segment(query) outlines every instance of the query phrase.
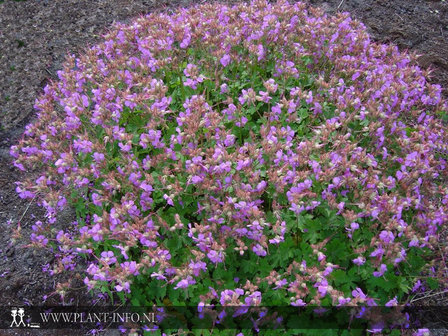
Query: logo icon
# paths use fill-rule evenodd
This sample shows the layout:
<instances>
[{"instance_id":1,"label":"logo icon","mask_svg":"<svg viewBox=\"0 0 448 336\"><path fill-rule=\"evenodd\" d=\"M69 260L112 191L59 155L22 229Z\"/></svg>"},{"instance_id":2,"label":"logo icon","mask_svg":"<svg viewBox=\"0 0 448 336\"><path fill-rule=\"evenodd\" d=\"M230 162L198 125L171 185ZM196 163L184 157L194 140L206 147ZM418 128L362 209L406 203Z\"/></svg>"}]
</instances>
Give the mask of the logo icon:
<instances>
[{"instance_id":1,"label":"logo icon","mask_svg":"<svg viewBox=\"0 0 448 336\"><path fill-rule=\"evenodd\" d=\"M40 325L35 323L30 323L26 324L24 320L25 314L25 309L23 308L12 308L11 311L12 322L9 328L16 327L16 328L23 327L40 328ZM27 318L30 318L29 314Z\"/></svg>"},{"instance_id":2,"label":"logo icon","mask_svg":"<svg viewBox=\"0 0 448 336\"><path fill-rule=\"evenodd\" d=\"M18 308L20 309L13 308L11 311L11 315L13 320L10 326L11 327L19 327L23 325L23 327L26 327L25 323L23 320L23 316L24 318L25 310L22 308ZM17 321L17 318L19 318L19 321Z\"/></svg>"}]
</instances>

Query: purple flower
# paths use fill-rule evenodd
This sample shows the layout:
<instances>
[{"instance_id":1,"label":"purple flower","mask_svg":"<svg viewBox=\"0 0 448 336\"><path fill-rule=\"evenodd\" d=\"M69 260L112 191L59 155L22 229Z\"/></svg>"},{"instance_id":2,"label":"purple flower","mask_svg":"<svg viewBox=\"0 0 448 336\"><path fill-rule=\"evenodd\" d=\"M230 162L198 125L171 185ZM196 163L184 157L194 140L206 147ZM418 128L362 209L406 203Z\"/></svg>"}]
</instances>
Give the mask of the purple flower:
<instances>
[{"instance_id":1,"label":"purple flower","mask_svg":"<svg viewBox=\"0 0 448 336\"><path fill-rule=\"evenodd\" d=\"M223 257L222 252L218 252L214 250L211 250L211 251L207 253L208 258L214 263L219 263L223 261Z\"/></svg>"},{"instance_id":2,"label":"purple flower","mask_svg":"<svg viewBox=\"0 0 448 336\"><path fill-rule=\"evenodd\" d=\"M259 61L263 59L265 55L265 51L263 45L261 44L260 43L257 47L257 53L258 59L257 57L258 61Z\"/></svg>"},{"instance_id":3,"label":"purple flower","mask_svg":"<svg viewBox=\"0 0 448 336\"><path fill-rule=\"evenodd\" d=\"M184 48L183 49L187 48L190 43L191 39L191 36L189 35L187 35L182 41L180 44L180 48Z\"/></svg>"},{"instance_id":4,"label":"purple flower","mask_svg":"<svg viewBox=\"0 0 448 336\"><path fill-rule=\"evenodd\" d=\"M269 101L273 98L271 97L270 97L268 92L263 91L259 91L260 96L260 100L264 102L265 103L269 103Z\"/></svg>"},{"instance_id":5,"label":"purple flower","mask_svg":"<svg viewBox=\"0 0 448 336\"><path fill-rule=\"evenodd\" d=\"M236 138L235 135L231 134L229 135L227 135L225 140L224 141L225 146L228 147L232 146L234 143Z\"/></svg>"},{"instance_id":6,"label":"purple flower","mask_svg":"<svg viewBox=\"0 0 448 336\"><path fill-rule=\"evenodd\" d=\"M194 175L191 179L191 182L194 184L198 184L203 181L203 177L195 175L195 177Z\"/></svg>"},{"instance_id":7,"label":"purple flower","mask_svg":"<svg viewBox=\"0 0 448 336\"><path fill-rule=\"evenodd\" d=\"M288 283L286 279L281 279L283 280L279 280L275 282L276 286L275 288L274 286L274 290L282 288Z\"/></svg>"},{"instance_id":8,"label":"purple flower","mask_svg":"<svg viewBox=\"0 0 448 336\"><path fill-rule=\"evenodd\" d=\"M352 296L356 298L358 298L358 297L364 300L365 298L366 300L366 296L363 292L362 289L358 287L357 289L356 287L356 289L352 291Z\"/></svg>"},{"instance_id":9,"label":"purple flower","mask_svg":"<svg viewBox=\"0 0 448 336\"><path fill-rule=\"evenodd\" d=\"M74 139L74 144L73 146L77 153L88 153L92 151L92 149L93 143L87 140L80 140L76 139L75 141Z\"/></svg>"},{"instance_id":10,"label":"purple flower","mask_svg":"<svg viewBox=\"0 0 448 336\"><path fill-rule=\"evenodd\" d=\"M326 295L328 288L328 283L326 279L323 279L322 281L315 284L314 287L317 287L317 289L321 297L324 297Z\"/></svg>"},{"instance_id":11,"label":"purple flower","mask_svg":"<svg viewBox=\"0 0 448 336\"><path fill-rule=\"evenodd\" d=\"M117 260L114 255L113 251L103 251L101 254L101 260L102 260L109 265L115 263Z\"/></svg>"},{"instance_id":12,"label":"purple flower","mask_svg":"<svg viewBox=\"0 0 448 336\"><path fill-rule=\"evenodd\" d=\"M337 214L340 214L344 208L345 204L345 202L340 202L337 206L337 207L339 210Z\"/></svg>"},{"instance_id":13,"label":"purple flower","mask_svg":"<svg viewBox=\"0 0 448 336\"><path fill-rule=\"evenodd\" d=\"M297 207L299 206L295 203L292 203L290 208L288 209L293 211L297 214L299 214L305 210L305 207L303 206Z\"/></svg>"},{"instance_id":14,"label":"purple flower","mask_svg":"<svg viewBox=\"0 0 448 336\"><path fill-rule=\"evenodd\" d=\"M384 254L384 250L380 247L379 247L369 255L372 257L378 257L379 255L380 259L383 255Z\"/></svg>"},{"instance_id":15,"label":"purple flower","mask_svg":"<svg viewBox=\"0 0 448 336\"><path fill-rule=\"evenodd\" d=\"M295 301L291 302L292 307L293 306L297 306L299 307L303 306L306 306L306 303L301 299L296 299Z\"/></svg>"},{"instance_id":16,"label":"purple flower","mask_svg":"<svg viewBox=\"0 0 448 336\"><path fill-rule=\"evenodd\" d=\"M192 64L187 64L186 69L185 68L183 72L184 72L185 76L190 77L192 77L197 73L198 69L196 65Z\"/></svg>"},{"instance_id":17,"label":"purple flower","mask_svg":"<svg viewBox=\"0 0 448 336\"><path fill-rule=\"evenodd\" d=\"M380 270L378 271L373 272L373 275L376 277L381 277L387 270L387 266L385 264L381 264L380 266Z\"/></svg>"},{"instance_id":18,"label":"purple flower","mask_svg":"<svg viewBox=\"0 0 448 336\"><path fill-rule=\"evenodd\" d=\"M338 306L342 306L345 305L351 301L351 299L349 298L339 297L338 300Z\"/></svg>"},{"instance_id":19,"label":"purple flower","mask_svg":"<svg viewBox=\"0 0 448 336\"><path fill-rule=\"evenodd\" d=\"M311 104L313 100L313 93L314 92L310 91L307 96L306 98L306 102L307 104Z\"/></svg>"},{"instance_id":20,"label":"purple flower","mask_svg":"<svg viewBox=\"0 0 448 336\"><path fill-rule=\"evenodd\" d=\"M99 224L95 224L88 232L92 237L94 241L100 241L103 239L101 227Z\"/></svg>"},{"instance_id":21,"label":"purple flower","mask_svg":"<svg viewBox=\"0 0 448 336\"><path fill-rule=\"evenodd\" d=\"M395 238L393 233L392 232L383 230L380 234L379 237L382 241L388 244L394 241Z\"/></svg>"},{"instance_id":22,"label":"purple flower","mask_svg":"<svg viewBox=\"0 0 448 336\"><path fill-rule=\"evenodd\" d=\"M92 200L93 204L97 206L101 206L102 204L101 199L100 201L101 196L96 193L92 193Z\"/></svg>"},{"instance_id":23,"label":"purple flower","mask_svg":"<svg viewBox=\"0 0 448 336\"><path fill-rule=\"evenodd\" d=\"M191 285L196 283L196 281L190 276L189 275L187 279L184 279L178 282L177 285L173 288L176 289L180 288L184 289L190 286Z\"/></svg>"},{"instance_id":24,"label":"purple flower","mask_svg":"<svg viewBox=\"0 0 448 336\"><path fill-rule=\"evenodd\" d=\"M139 274L138 268L137 267L137 263L134 261L127 261L120 264L122 270L123 270L128 274L133 275L135 276Z\"/></svg>"},{"instance_id":25,"label":"purple flower","mask_svg":"<svg viewBox=\"0 0 448 336\"><path fill-rule=\"evenodd\" d=\"M422 287L422 284L420 280L417 280L417 281L413 287L412 290L412 292L416 292L418 290Z\"/></svg>"},{"instance_id":26,"label":"purple flower","mask_svg":"<svg viewBox=\"0 0 448 336\"><path fill-rule=\"evenodd\" d=\"M113 247L118 248L121 252L121 253L123 256L126 261L129 257L128 257L126 252L126 248L120 245L113 245Z\"/></svg>"},{"instance_id":27,"label":"purple flower","mask_svg":"<svg viewBox=\"0 0 448 336\"><path fill-rule=\"evenodd\" d=\"M415 247L419 246L419 242L417 238L416 237L412 239L409 244L409 247Z\"/></svg>"},{"instance_id":28,"label":"purple flower","mask_svg":"<svg viewBox=\"0 0 448 336\"><path fill-rule=\"evenodd\" d=\"M246 297L244 301L246 306L256 306L260 304L262 299L262 297L261 292L257 291L255 291L247 297Z\"/></svg>"},{"instance_id":29,"label":"purple flower","mask_svg":"<svg viewBox=\"0 0 448 336\"><path fill-rule=\"evenodd\" d=\"M121 151L126 152L126 153L130 151L131 149L131 142L126 142L128 143L124 144L120 142L121 143L118 143L119 148L120 146Z\"/></svg>"},{"instance_id":30,"label":"purple flower","mask_svg":"<svg viewBox=\"0 0 448 336\"><path fill-rule=\"evenodd\" d=\"M95 161L98 162L102 162L105 158L105 157L103 153L99 153L95 152L93 155Z\"/></svg>"},{"instance_id":31,"label":"purple flower","mask_svg":"<svg viewBox=\"0 0 448 336\"><path fill-rule=\"evenodd\" d=\"M351 79L353 80L351 81L354 81L362 74L358 71L353 74Z\"/></svg>"},{"instance_id":32,"label":"purple flower","mask_svg":"<svg viewBox=\"0 0 448 336\"><path fill-rule=\"evenodd\" d=\"M352 260L353 263L359 266L364 264L366 260L365 259L364 257L360 256Z\"/></svg>"},{"instance_id":33,"label":"purple flower","mask_svg":"<svg viewBox=\"0 0 448 336\"><path fill-rule=\"evenodd\" d=\"M147 182L143 182L140 184L140 188L144 190L147 193L151 193L153 191L153 187L149 184L145 183Z\"/></svg>"},{"instance_id":34,"label":"purple flower","mask_svg":"<svg viewBox=\"0 0 448 336\"><path fill-rule=\"evenodd\" d=\"M222 67L225 67L230 63L231 59L229 55L227 54L226 54L220 59L220 63L224 66Z\"/></svg>"},{"instance_id":35,"label":"purple flower","mask_svg":"<svg viewBox=\"0 0 448 336\"><path fill-rule=\"evenodd\" d=\"M201 270L205 272L207 270L206 265L206 263L201 261L195 262L191 261L189 265L192 270L194 275L197 276L199 276Z\"/></svg>"},{"instance_id":36,"label":"purple flower","mask_svg":"<svg viewBox=\"0 0 448 336\"><path fill-rule=\"evenodd\" d=\"M413 335L411 336L430 336L431 334L429 329L425 328L421 329L418 329L417 332L413 333Z\"/></svg>"},{"instance_id":37,"label":"purple flower","mask_svg":"<svg viewBox=\"0 0 448 336\"><path fill-rule=\"evenodd\" d=\"M258 192L259 192L263 191L266 187L267 185L266 180L265 182L264 180L260 182L257 186L255 190Z\"/></svg>"},{"instance_id":38,"label":"purple flower","mask_svg":"<svg viewBox=\"0 0 448 336\"><path fill-rule=\"evenodd\" d=\"M166 203L172 206L174 206L173 200L167 195L165 194L164 193L163 198L168 202Z\"/></svg>"},{"instance_id":39,"label":"purple flower","mask_svg":"<svg viewBox=\"0 0 448 336\"><path fill-rule=\"evenodd\" d=\"M375 326L370 329L367 329L368 332L375 333L381 333L383 329L380 324L380 326L375 325Z\"/></svg>"},{"instance_id":40,"label":"purple flower","mask_svg":"<svg viewBox=\"0 0 448 336\"><path fill-rule=\"evenodd\" d=\"M228 301L231 301L234 295L238 297L239 295L233 291L231 290L225 290L221 292L220 299L220 303L221 305L225 305Z\"/></svg>"},{"instance_id":41,"label":"purple flower","mask_svg":"<svg viewBox=\"0 0 448 336\"><path fill-rule=\"evenodd\" d=\"M38 244L42 246L46 246L47 245L49 240L44 236L42 235L37 235L34 233L33 232L30 236L31 241Z\"/></svg>"},{"instance_id":42,"label":"purple flower","mask_svg":"<svg viewBox=\"0 0 448 336\"><path fill-rule=\"evenodd\" d=\"M239 160L237 163L236 170L239 171L251 165L251 163L250 159L245 159L247 160Z\"/></svg>"},{"instance_id":43,"label":"purple flower","mask_svg":"<svg viewBox=\"0 0 448 336\"><path fill-rule=\"evenodd\" d=\"M318 252L318 261L320 262L326 258L326 257L322 252Z\"/></svg>"},{"instance_id":44,"label":"purple flower","mask_svg":"<svg viewBox=\"0 0 448 336\"><path fill-rule=\"evenodd\" d=\"M16 192L19 193L19 197L23 199L30 198L32 198L36 195L33 192L26 190L23 189L18 186L16 188Z\"/></svg>"},{"instance_id":45,"label":"purple flower","mask_svg":"<svg viewBox=\"0 0 448 336\"><path fill-rule=\"evenodd\" d=\"M235 126L241 127L245 125L247 123L248 119L244 116L242 116L241 119L242 120L235 123L237 125Z\"/></svg>"},{"instance_id":46,"label":"purple flower","mask_svg":"<svg viewBox=\"0 0 448 336\"><path fill-rule=\"evenodd\" d=\"M157 254L161 260L169 260L171 259L171 255L169 251L167 250L159 250Z\"/></svg>"},{"instance_id":47,"label":"purple flower","mask_svg":"<svg viewBox=\"0 0 448 336\"><path fill-rule=\"evenodd\" d=\"M228 85L225 83L221 85L220 88L220 92L223 94L228 93Z\"/></svg>"},{"instance_id":48,"label":"purple flower","mask_svg":"<svg viewBox=\"0 0 448 336\"><path fill-rule=\"evenodd\" d=\"M166 280L167 278L162 274L153 272L151 275L152 278L156 278L158 280Z\"/></svg>"},{"instance_id":49,"label":"purple flower","mask_svg":"<svg viewBox=\"0 0 448 336\"><path fill-rule=\"evenodd\" d=\"M256 244L258 245L255 245L252 249L255 254L259 256L263 256L262 257L266 256L267 252L264 249L260 244Z\"/></svg>"},{"instance_id":50,"label":"purple flower","mask_svg":"<svg viewBox=\"0 0 448 336\"><path fill-rule=\"evenodd\" d=\"M123 282L125 283L118 284L115 286L115 290L118 292L125 291L129 293L130 291L130 286L129 282Z\"/></svg>"},{"instance_id":51,"label":"purple flower","mask_svg":"<svg viewBox=\"0 0 448 336\"><path fill-rule=\"evenodd\" d=\"M395 298L389 301L385 304L386 307L390 307L395 306L398 304L397 297L395 297Z\"/></svg>"}]
</instances>

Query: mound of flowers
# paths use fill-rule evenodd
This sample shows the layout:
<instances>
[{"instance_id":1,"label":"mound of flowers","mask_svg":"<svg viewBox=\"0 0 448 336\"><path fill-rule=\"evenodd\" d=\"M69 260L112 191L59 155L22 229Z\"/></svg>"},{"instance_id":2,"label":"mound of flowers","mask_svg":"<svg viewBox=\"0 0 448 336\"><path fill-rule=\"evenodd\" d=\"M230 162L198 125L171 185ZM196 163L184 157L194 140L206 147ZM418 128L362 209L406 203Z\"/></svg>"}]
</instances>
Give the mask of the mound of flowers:
<instances>
[{"instance_id":1,"label":"mound of flowers","mask_svg":"<svg viewBox=\"0 0 448 336\"><path fill-rule=\"evenodd\" d=\"M29 172L26 180L18 182L17 190L23 198L37 198L47 212L47 217L33 226L32 245L50 249L58 257L53 273L74 269L80 257L88 260L84 284L130 299L135 305L159 304L230 305L263 305L397 305L418 286L436 287L439 274L430 268L440 229L448 220L446 129L439 117L448 110L439 86L427 83L424 72L413 64L414 56L399 52L396 47L372 42L363 25L343 13L331 18L299 1L293 5L281 0L275 4L260 0L231 7L220 4L206 4L168 14L152 14L138 18L130 25L117 24L105 37L105 42L85 50L79 58L69 55L57 82L50 83L36 103L37 119L27 127L22 141L11 149L17 168ZM76 208L77 224L61 232L52 227L58 213L68 205Z\"/></svg>"}]
</instances>

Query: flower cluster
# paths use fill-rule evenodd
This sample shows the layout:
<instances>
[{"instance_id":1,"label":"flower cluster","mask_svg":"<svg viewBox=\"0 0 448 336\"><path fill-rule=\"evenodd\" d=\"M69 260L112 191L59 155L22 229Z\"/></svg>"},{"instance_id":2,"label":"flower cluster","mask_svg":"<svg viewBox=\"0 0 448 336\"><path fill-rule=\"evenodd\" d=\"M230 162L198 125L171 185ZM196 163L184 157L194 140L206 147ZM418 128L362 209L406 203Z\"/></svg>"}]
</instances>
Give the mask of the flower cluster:
<instances>
[{"instance_id":1,"label":"flower cluster","mask_svg":"<svg viewBox=\"0 0 448 336\"><path fill-rule=\"evenodd\" d=\"M291 5L282 0L273 5L261 0L232 7L210 3L174 13L144 15L129 25L117 24L105 37L105 42L92 47L79 57L69 56L57 82L50 83L35 104L39 117L27 127L23 140L11 149L16 168L40 173L18 183L17 190L22 198L38 197L47 211L47 224L36 223L32 237L34 245L52 247L61 257L55 272L73 268L77 255L88 255L90 261L84 281L89 288L109 285L114 291L132 293L133 288L142 287L148 301L185 297L198 304L258 305L263 304L319 305L394 304L413 286L425 264L425 257L437 241L439 229L448 219L447 162L440 148L445 148L448 132L437 116L448 109L441 97L441 87L427 83L426 73L413 64L413 56L399 52L396 47L372 42L362 24L343 13L331 18L301 2ZM51 224L60 210L68 204L77 208L78 224L72 232L52 233ZM163 288L166 298L144 287Z\"/></svg>"}]
</instances>

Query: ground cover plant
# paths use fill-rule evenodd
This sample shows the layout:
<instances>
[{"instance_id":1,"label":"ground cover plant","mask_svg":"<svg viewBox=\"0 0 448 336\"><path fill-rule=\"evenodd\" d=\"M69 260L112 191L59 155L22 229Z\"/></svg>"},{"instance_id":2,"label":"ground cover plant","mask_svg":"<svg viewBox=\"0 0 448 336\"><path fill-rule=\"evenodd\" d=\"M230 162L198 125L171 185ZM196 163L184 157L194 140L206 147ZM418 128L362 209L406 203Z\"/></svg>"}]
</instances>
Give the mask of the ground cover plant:
<instances>
[{"instance_id":1,"label":"ground cover plant","mask_svg":"<svg viewBox=\"0 0 448 336\"><path fill-rule=\"evenodd\" d=\"M81 257L89 261L84 284L130 301L134 305L251 305L299 306L310 305L397 305L405 302L408 294L424 286L434 288L444 275L431 267L440 227L447 222L448 189L444 184L446 177L446 129L441 122L448 105L440 98L440 87L426 83L425 73L412 63L413 55L399 53L396 47L372 43L362 24L343 14L330 18L304 4L254 2L233 7L209 4L169 14L153 14L140 18L130 25L117 25L105 37L105 42L86 50L78 59L70 55L57 82L50 83L35 104L39 118L27 127L23 140L11 149L17 168L30 171L29 179L18 183L17 190L23 198L37 198L47 210L47 218L34 224L33 246L51 249L58 258L54 273L73 270ZM52 226L59 211L69 205L75 207L78 219L72 230L55 232Z\"/></svg>"}]
</instances>

